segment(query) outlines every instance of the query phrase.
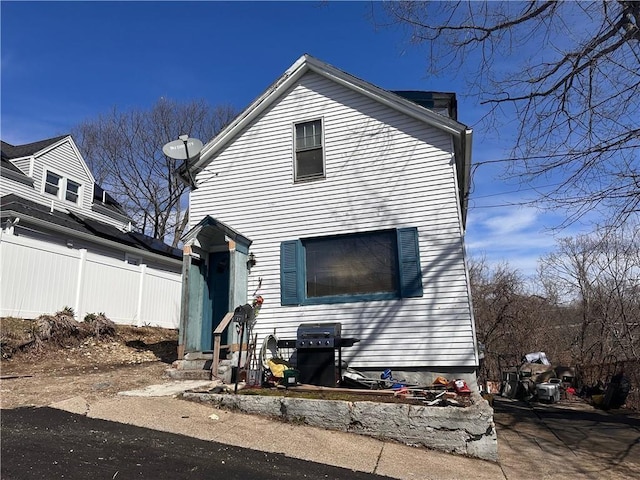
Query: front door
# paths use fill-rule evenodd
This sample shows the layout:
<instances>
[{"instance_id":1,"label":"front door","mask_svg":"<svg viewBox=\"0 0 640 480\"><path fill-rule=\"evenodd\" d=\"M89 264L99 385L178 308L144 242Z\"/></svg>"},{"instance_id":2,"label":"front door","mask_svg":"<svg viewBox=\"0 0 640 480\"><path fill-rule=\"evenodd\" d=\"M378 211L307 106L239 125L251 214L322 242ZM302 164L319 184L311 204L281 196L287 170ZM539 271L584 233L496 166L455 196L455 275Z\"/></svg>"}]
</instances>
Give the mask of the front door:
<instances>
[{"instance_id":1,"label":"front door","mask_svg":"<svg viewBox=\"0 0 640 480\"><path fill-rule=\"evenodd\" d=\"M210 253L209 258L209 263L206 287L207 292L204 297L201 338L202 340L201 351L213 351L213 331L218 325L229 310L230 278L230 251L222 251Z\"/></svg>"}]
</instances>

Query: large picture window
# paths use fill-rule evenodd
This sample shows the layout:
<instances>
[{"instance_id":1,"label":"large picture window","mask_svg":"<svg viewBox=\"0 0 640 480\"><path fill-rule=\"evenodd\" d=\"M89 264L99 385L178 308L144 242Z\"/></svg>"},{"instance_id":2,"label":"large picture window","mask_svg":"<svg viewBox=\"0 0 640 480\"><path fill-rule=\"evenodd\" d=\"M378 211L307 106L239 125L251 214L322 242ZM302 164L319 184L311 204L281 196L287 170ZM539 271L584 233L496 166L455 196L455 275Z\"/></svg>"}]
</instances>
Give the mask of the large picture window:
<instances>
[{"instance_id":1,"label":"large picture window","mask_svg":"<svg viewBox=\"0 0 640 480\"><path fill-rule=\"evenodd\" d=\"M294 167L295 181L300 181L320 178L324 178L324 167L322 125L321 119L309 122L299 123L295 125L295 165Z\"/></svg>"},{"instance_id":2,"label":"large picture window","mask_svg":"<svg viewBox=\"0 0 640 480\"><path fill-rule=\"evenodd\" d=\"M422 296L422 286L417 237L417 228L405 228L367 233L303 239L285 242L281 246L281 296L283 305L333 303Z\"/></svg>"},{"instance_id":3,"label":"large picture window","mask_svg":"<svg viewBox=\"0 0 640 480\"><path fill-rule=\"evenodd\" d=\"M310 239L302 242L304 248L306 273L306 289L307 297L324 297L336 295L355 295L375 293L397 293L397 274L396 242L394 230L363 235L349 235L325 239Z\"/></svg>"}]
</instances>

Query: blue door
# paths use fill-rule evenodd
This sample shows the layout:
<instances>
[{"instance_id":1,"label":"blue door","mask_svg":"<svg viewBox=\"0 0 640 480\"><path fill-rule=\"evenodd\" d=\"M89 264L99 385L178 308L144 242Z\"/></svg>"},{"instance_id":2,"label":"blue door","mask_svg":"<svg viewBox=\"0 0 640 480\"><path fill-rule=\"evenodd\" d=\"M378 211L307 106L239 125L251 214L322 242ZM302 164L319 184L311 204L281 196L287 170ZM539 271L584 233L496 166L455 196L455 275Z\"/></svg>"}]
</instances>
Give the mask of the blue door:
<instances>
[{"instance_id":1,"label":"blue door","mask_svg":"<svg viewBox=\"0 0 640 480\"><path fill-rule=\"evenodd\" d=\"M230 277L230 254L228 250L221 252L214 252L209 255L209 266L205 290L202 319L201 346L202 351L213 351L213 331L221 321L229 309Z\"/></svg>"}]
</instances>

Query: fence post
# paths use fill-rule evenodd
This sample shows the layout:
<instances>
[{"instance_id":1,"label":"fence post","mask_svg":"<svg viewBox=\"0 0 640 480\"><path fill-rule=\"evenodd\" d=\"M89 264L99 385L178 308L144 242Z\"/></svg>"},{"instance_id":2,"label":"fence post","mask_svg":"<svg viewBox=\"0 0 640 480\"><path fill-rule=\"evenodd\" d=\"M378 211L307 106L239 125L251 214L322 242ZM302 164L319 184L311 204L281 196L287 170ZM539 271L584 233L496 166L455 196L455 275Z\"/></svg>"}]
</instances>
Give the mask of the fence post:
<instances>
[{"instance_id":1,"label":"fence post","mask_svg":"<svg viewBox=\"0 0 640 480\"><path fill-rule=\"evenodd\" d=\"M77 278L76 291L75 306L74 310L76 314L78 321L82 321L86 313L82 311L83 305L83 294L84 274L86 265L87 249L79 249L78 269Z\"/></svg>"},{"instance_id":2,"label":"fence post","mask_svg":"<svg viewBox=\"0 0 640 480\"><path fill-rule=\"evenodd\" d=\"M139 289L139 293L138 298L136 314L138 319L137 324L138 328L143 326L142 313L142 309L144 286L144 282L146 274L147 265L143 263L140 266Z\"/></svg>"}]
</instances>

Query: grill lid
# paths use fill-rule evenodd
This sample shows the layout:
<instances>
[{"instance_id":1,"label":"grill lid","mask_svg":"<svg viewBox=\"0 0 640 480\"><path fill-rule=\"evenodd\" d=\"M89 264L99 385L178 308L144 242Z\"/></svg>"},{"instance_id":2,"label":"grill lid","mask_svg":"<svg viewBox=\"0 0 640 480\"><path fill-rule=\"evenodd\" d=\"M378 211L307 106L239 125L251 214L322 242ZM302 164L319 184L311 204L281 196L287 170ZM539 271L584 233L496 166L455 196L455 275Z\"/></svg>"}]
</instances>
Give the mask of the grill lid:
<instances>
[{"instance_id":1,"label":"grill lid","mask_svg":"<svg viewBox=\"0 0 640 480\"><path fill-rule=\"evenodd\" d=\"M336 338L341 336L341 322L329 322L327 323L306 323L300 324L297 330L297 339L312 338Z\"/></svg>"}]
</instances>

